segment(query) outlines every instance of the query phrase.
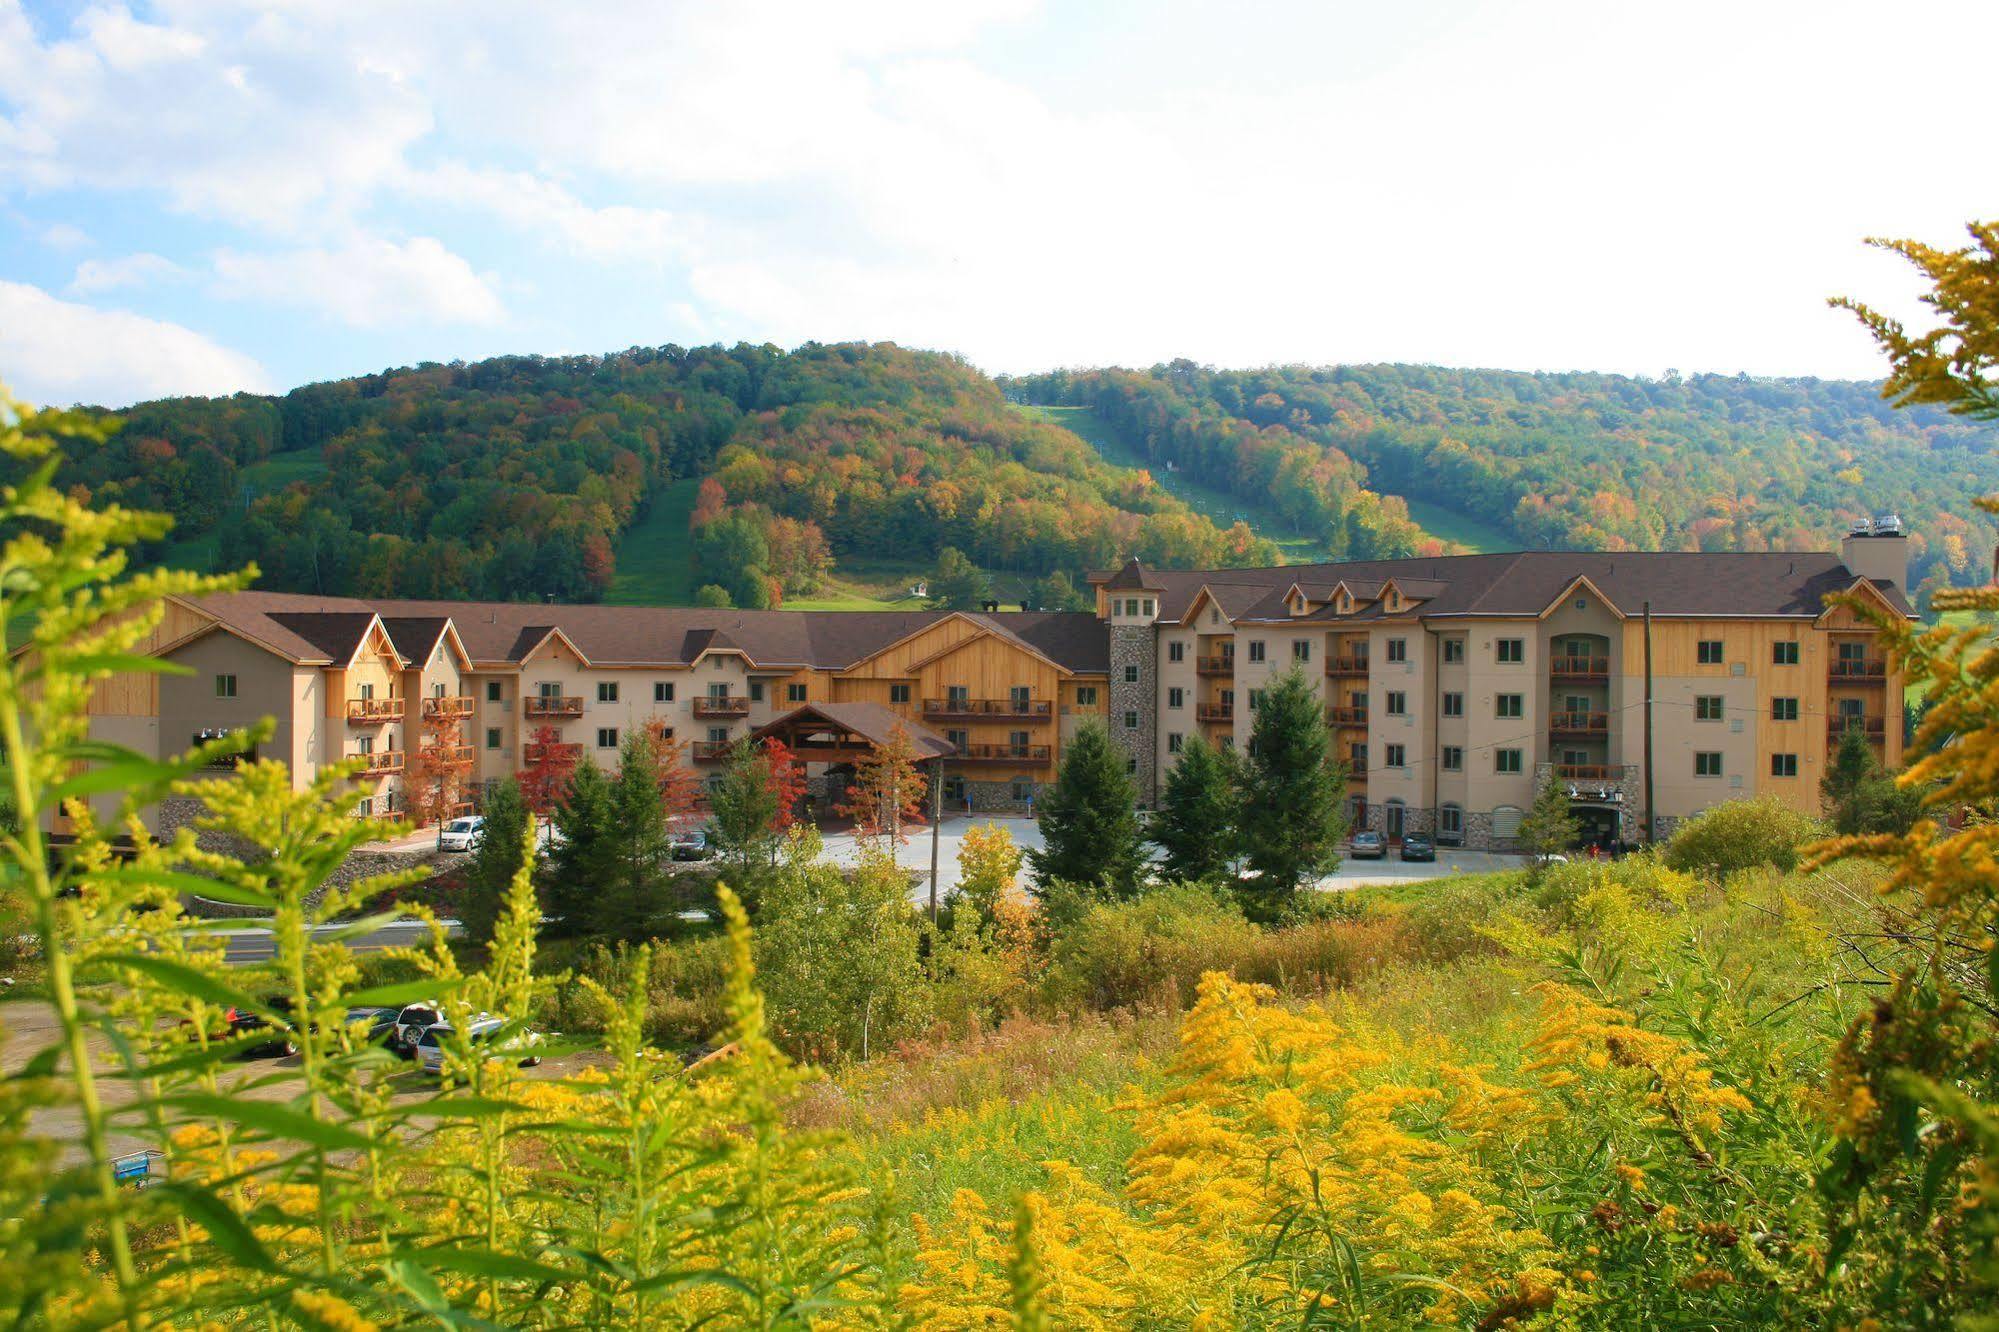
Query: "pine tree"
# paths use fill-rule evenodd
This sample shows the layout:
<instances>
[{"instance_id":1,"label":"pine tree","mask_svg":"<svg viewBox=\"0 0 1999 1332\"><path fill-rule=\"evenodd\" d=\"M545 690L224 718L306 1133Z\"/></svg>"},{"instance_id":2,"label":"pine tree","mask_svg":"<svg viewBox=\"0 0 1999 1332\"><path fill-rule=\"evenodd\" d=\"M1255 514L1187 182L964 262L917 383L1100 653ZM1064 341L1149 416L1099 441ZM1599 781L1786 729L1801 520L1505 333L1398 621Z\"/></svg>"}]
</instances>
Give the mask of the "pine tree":
<instances>
[{"instance_id":1,"label":"pine tree","mask_svg":"<svg viewBox=\"0 0 1999 1332\"><path fill-rule=\"evenodd\" d=\"M1517 840L1522 849L1537 858L1537 863L1530 872L1539 874L1538 859L1566 851L1574 846L1581 827L1573 813L1571 801L1559 783L1550 780L1541 787L1519 825Z\"/></svg>"},{"instance_id":2,"label":"pine tree","mask_svg":"<svg viewBox=\"0 0 1999 1332\"><path fill-rule=\"evenodd\" d=\"M1220 750L1194 735L1168 773L1151 826L1151 837L1163 850L1162 870L1167 878L1180 881L1232 880L1239 853L1242 807L1233 752Z\"/></svg>"},{"instance_id":3,"label":"pine tree","mask_svg":"<svg viewBox=\"0 0 1999 1332\"><path fill-rule=\"evenodd\" d=\"M1037 802L1044 847L1028 853L1038 882L1057 880L1106 890L1119 897L1134 893L1143 863L1142 836L1135 809L1136 793L1125 766L1100 723L1091 720L1080 726L1065 748L1055 787Z\"/></svg>"},{"instance_id":4,"label":"pine tree","mask_svg":"<svg viewBox=\"0 0 1999 1332\"><path fill-rule=\"evenodd\" d=\"M727 765L707 797L710 809L709 838L726 882L754 910L759 882L773 866L781 837L778 827L779 793L772 777L770 758L746 738L731 748Z\"/></svg>"},{"instance_id":5,"label":"pine tree","mask_svg":"<svg viewBox=\"0 0 1999 1332\"><path fill-rule=\"evenodd\" d=\"M1343 808L1346 786L1345 767L1332 756L1321 698L1296 667L1269 686L1253 720L1249 757L1243 771L1243 842L1248 864L1257 876L1249 904L1252 913L1269 919L1290 903L1299 886L1336 868L1349 823Z\"/></svg>"},{"instance_id":6,"label":"pine tree","mask_svg":"<svg viewBox=\"0 0 1999 1332\"><path fill-rule=\"evenodd\" d=\"M480 946L489 943L513 882L527 856L527 831L531 816L517 783L510 779L499 782L489 791L483 809L479 840L465 870L466 888L459 918L467 940Z\"/></svg>"},{"instance_id":7,"label":"pine tree","mask_svg":"<svg viewBox=\"0 0 1999 1332\"><path fill-rule=\"evenodd\" d=\"M614 841L608 861L610 880L599 888L592 906L592 924L598 934L635 942L649 938L667 906L664 881L672 864L672 823L662 793L662 768L658 745L651 733L636 729L621 744L619 769L608 790Z\"/></svg>"},{"instance_id":8,"label":"pine tree","mask_svg":"<svg viewBox=\"0 0 1999 1332\"><path fill-rule=\"evenodd\" d=\"M583 762L575 770L563 799L553 817L558 838L552 858L549 899L552 913L568 933L585 933L592 925L593 902L611 882L615 855L615 823L610 784L605 774L593 763Z\"/></svg>"},{"instance_id":9,"label":"pine tree","mask_svg":"<svg viewBox=\"0 0 1999 1332\"><path fill-rule=\"evenodd\" d=\"M1856 727L1845 730L1820 786L1822 800L1838 834L1847 835L1907 832L1921 814L1923 795L1921 788L1901 786L1883 769L1863 731Z\"/></svg>"}]
</instances>

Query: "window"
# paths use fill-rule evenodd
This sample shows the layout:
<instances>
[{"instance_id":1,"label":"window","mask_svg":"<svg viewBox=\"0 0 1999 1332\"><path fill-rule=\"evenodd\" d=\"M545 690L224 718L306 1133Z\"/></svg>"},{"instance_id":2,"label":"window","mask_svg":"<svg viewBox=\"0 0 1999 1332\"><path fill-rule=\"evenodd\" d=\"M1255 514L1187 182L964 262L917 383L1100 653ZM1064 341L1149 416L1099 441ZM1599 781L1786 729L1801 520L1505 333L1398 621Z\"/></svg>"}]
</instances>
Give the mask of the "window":
<instances>
[{"instance_id":1,"label":"window","mask_svg":"<svg viewBox=\"0 0 1999 1332\"><path fill-rule=\"evenodd\" d=\"M1717 722L1723 719L1723 697L1703 695L1695 698L1695 720L1706 722Z\"/></svg>"},{"instance_id":2,"label":"window","mask_svg":"<svg viewBox=\"0 0 1999 1332\"><path fill-rule=\"evenodd\" d=\"M375 802L373 797L364 797L357 803L357 814L362 818L372 817L375 811Z\"/></svg>"},{"instance_id":3,"label":"window","mask_svg":"<svg viewBox=\"0 0 1999 1332\"><path fill-rule=\"evenodd\" d=\"M1139 602L1137 598L1126 598L1123 603L1123 613L1127 616L1137 616L1139 612Z\"/></svg>"},{"instance_id":4,"label":"window","mask_svg":"<svg viewBox=\"0 0 1999 1332\"><path fill-rule=\"evenodd\" d=\"M764 701L765 688L763 680L750 680L747 685L748 697L751 702L760 702Z\"/></svg>"},{"instance_id":5,"label":"window","mask_svg":"<svg viewBox=\"0 0 1999 1332\"><path fill-rule=\"evenodd\" d=\"M1446 692L1441 697L1441 711L1443 717L1462 717L1464 713L1464 695L1460 692Z\"/></svg>"},{"instance_id":6,"label":"window","mask_svg":"<svg viewBox=\"0 0 1999 1332\"><path fill-rule=\"evenodd\" d=\"M1402 768L1406 766L1406 751L1404 745L1397 743L1392 743L1384 745L1385 766L1392 768Z\"/></svg>"},{"instance_id":7,"label":"window","mask_svg":"<svg viewBox=\"0 0 1999 1332\"><path fill-rule=\"evenodd\" d=\"M619 699L619 685L615 682L598 682L596 693L598 703L616 703Z\"/></svg>"},{"instance_id":8,"label":"window","mask_svg":"<svg viewBox=\"0 0 1999 1332\"><path fill-rule=\"evenodd\" d=\"M488 727L485 733L486 738L485 747L489 750L499 750L502 745L502 729L497 727Z\"/></svg>"},{"instance_id":9,"label":"window","mask_svg":"<svg viewBox=\"0 0 1999 1332\"><path fill-rule=\"evenodd\" d=\"M356 753L363 755L370 755L374 753L375 737L371 736L362 736L356 741L357 746Z\"/></svg>"},{"instance_id":10,"label":"window","mask_svg":"<svg viewBox=\"0 0 1999 1332\"><path fill-rule=\"evenodd\" d=\"M1523 751L1517 748L1502 748L1495 751L1495 772L1503 774L1520 774L1523 770Z\"/></svg>"},{"instance_id":11,"label":"window","mask_svg":"<svg viewBox=\"0 0 1999 1332\"><path fill-rule=\"evenodd\" d=\"M1578 749L1563 749L1561 763L1567 767L1578 767L1589 766L1589 757L1586 751Z\"/></svg>"},{"instance_id":12,"label":"window","mask_svg":"<svg viewBox=\"0 0 1999 1332\"><path fill-rule=\"evenodd\" d=\"M1308 640L1295 640L1292 644L1292 656L1295 661L1304 662L1310 662L1312 643Z\"/></svg>"},{"instance_id":13,"label":"window","mask_svg":"<svg viewBox=\"0 0 1999 1332\"><path fill-rule=\"evenodd\" d=\"M1017 803L1027 804L1032 802L1034 793L1032 780L1025 778L1015 777L1011 783L1010 794L1013 801Z\"/></svg>"},{"instance_id":14,"label":"window","mask_svg":"<svg viewBox=\"0 0 1999 1332\"><path fill-rule=\"evenodd\" d=\"M487 682L485 693L486 700L491 703L503 702L503 687L502 682L496 680Z\"/></svg>"},{"instance_id":15,"label":"window","mask_svg":"<svg viewBox=\"0 0 1999 1332\"><path fill-rule=\"evenodd\" d=\"M1403 716L1407 714L1406 695L1403 691L1389 691L1385 693L1384 710L1387 715L1396 716Z\"/></svg>"},{"instance_id":16,"label":"window","mask_svg":"<svg viewBox=\"0 0 1999 1332\"><path fill-rule=\"evenodd\" d=\"M361 683L358 687L358 695L361 700L367 701L375 699L375 687L373 683Z\"/></svg>"},{"instance_id":17,"label":"window","mask_svg":"<svg viewBox=\"0 0 1999 1332\"><path fill-rule=\"evenodd\" d=\"M1524 640L1519 638L1501 638L1496 641L1496 659L1499 664L1523 664L1525 659Z\"/></svg>"},{"instance_id":18,"label":"window","mask_svg":"<svg viewBox=\"0 0 1999 1332\"><path fill-rule=\"evenodd\" d=\"M1368 746L1364 743L1355 743L1350 746L1350 766L1352 770L1364 772L1368 765Z\"/></svg>"},{"instance_id":19,"label":"window","mask_svg":"<svg viewBox=\"0 0 1999 1332\"><path fill-rule=\"evenodd\" d=\"M786 702L791 703L803 703L807 701L808 693L808 686L801 682L791 682L786 685Z\"/></svg>"},{"instance_id":20,"label":"window","mask_svg":"<svg viewBox=\"0 0 1999 1332\"><path fill-rule=\"evenodd\" d=\"M1183 737L1181 733L1169 733L1167 737L1167 753L1176 755L1182 753L1183 743Z\"/></svg>"},{"instance_id":21,"label":"window","mask_svg":"<svg viewBox=\"0 0 1999 1332\"><path fill-rule=\"evenodd\" d=\"M1143 601L1143 614L1148 617L1152 617L1155 613L1155 600L1148 598Z\"/></svg>"},{"instance_id":22,"label":"window","mask_svg":"<svg viewBox=\"0 0 1999 1332\"><path fill-rule=\"evenodd\" d=\"M614 727L597 728L596 739L597 747L601 749L614 749L618 747L619 741L618 729Z\"/></svg>"},{"instance_id":23,"label":"window","mask_svg":"<svg viewBox=\"0 0 1999 1332\"><path fill-rule=\"evenodd\" d=\"M1028 750L1030 741L1029 733L1025 731L1012 731L1009 735L1009 749L1015 756L1025 756Z\"/></svg>"},{"instance_id":24,"label":"window","mask_svg":"<svg viewBox=\"0 0 1999 1332\"><path fill-rule=\"evenodd\" d=\"M215 696L219 698L233 698L237 696L237 676L233 674L218 674L214 677L215 683ZM363 693L364 698L369 696Z\"/></svg>"},{"instance_id":25,"label":"window","mask_svg":"<svg viewBox=\"0 0 1999 1332\"><path fill-rule=\"evenodd\" d=\"M1771 757L1771 776L1777 778L1795 778L1798 774L1798 756L1794 753L1773 753Z\"/></svg>"},{"instance_id":26,"label":"window","mask_svg":"<svg viewBox=\"0 0 1999 1332\"><path fill-rule=\"evenodd\" d=\"M1724 660L1724 644L1722 640L1700 640L1697 645L1697 663L1704 665L1715 665L1722 664Z\"/></svg>"},{"instance_id":27,"label":"window","mask_svg":"<svg viewBox=\"0 0 1999 1332\"><path fill-rule=\"evenodd\" d=\"M1495 695L1495 717L1502 719L1519 719L1524 717L1524 696L1516 693Z\"/></svg>"},{"instance_id":28,"label":"window","mask_svg":"<svg viewBox=\"0 0 1999 1332\"><path fill-rule=\"evenodd\" d=\"M675 699L675 684L671 682L655 682L653 689L653 696L655 703L672 703Z\"/></svg>"},{"instance_id":29,"label":"window","mask_svg":"<svg viewBox=\"0 0 1999 1332\"><path fill-rule=\"evenodd\" d=\"M1219 739L1220 748L1224 750L1233 750L1235 746L1234 736L1231 734L1223 734Z\"/></svg>"},{"instance_id":30,"label":"window","mask_svg":"<svg viewBox=\"0 0 1999 1332\"><path fill-rule=\"evenodd\" d=\"M1168 708L1178 709L1184 707L1184 689L1180 687L1171 687L1168 691Z\"/></svg>"},{"instance_id":31,"label":"window","mask_svg":"<svg viewBox=\"0 0 1999 1332\"><path fill-rule=\"evenodd\" d=\"M1723 768L1723 755L1717 751L1697 751L1694 755L1694 775L1701 778L1722 776Z\"/></svg>"},{"instance_id":32,"label":"window","mask_svg":"<svg viewBox=\"0 0 1999 1332\"><path fill-rule=\"evenodd\" d=\"M1773 643L1773 665L1798 665L1800 648L1798 641L1781 641Z\"/></svg>"},{"instance_id":33,"label":"window","mask_svg":"<svg viewBox=\"0 0 1999 1332\"><path fill-rule=\"evenodd\" d=\"M1799 717L1799 700L1795 697L1773 697L1772 702L1772 721L1797 721Z\"/></svg>"},{"instance_id":34,"label":"window","mask_svg":"<svg viewBox=\"0 0 1999 1332\"><path fill-rule=\"evenodd\" d=\"M1402 638L1392 638L1385 641L1385 659L1392 663L1407 662L1407 640Z\"/></svg>"},{"instance_id":35,"label":"window","mask_svg":"<svg viewBox=\"0 0 1999 1332\"><path fill-rule=\"evenodd\" d=\"M1463 831L1463 812L1460 806L1453 804L1447 804L1440 807L1438 817L1438 829L1440 833L1448 835L1461 835Z\"/></svg>"},{"instance_id":36,"label":"window","mask_svg":"<svg viewBox=\"0 0 1999 1332\"><path fill-rule=\"evenodd\" d=\"M1253 713L1259 709L1264 699L1266 691L1261 689L1250 689L1247 698L1249 711Z\"/></svg>"},{"instance_id":37,"label":"window","mask_svg":"<svg viewBox=\"0 0 1999 1332\"><path fill-rule=\"evenodd\" d=\"M1136 776L1138 770L1138 761L1136 757L1128 757L1125 766L1128 775Z\"/></svg>"},{"instance_id":38,"label":"window","mask_svg":"<svg viewBox=\"0 0 1999 1332\"><path fill-rule=\"evenodd\" d=\"M1168 660L1172 663L1183 663L1185 643L1178 641L1168 643Z\"/></svg>"},{"instance_id":39,"label":"window","mask_svg":"<svg viewBox=\"0 0 1999 1332\"><path fill-rule=\"evenodd\" d=\"M1247 659L1252 663L1260 663L1265 661L1265 643L1260 640L1251 640L1247 646Z\"/></svg>"},{"instance_id":40,"label":"window","mask_svg":"<svg viewBox=\"0 0 1999 1332\"><path fill-rule=\"evenodd\" d=\"M1124 678L1126 683L1131 684L1139 683L1140 677L1140 667L1136 664L1128 664L1124 669Z\"/></svg>"},{"instance_id":41,"label":"window","mask_svg":"<svg viewBox=\"0 0 1999 1332\"><path fill-rule=\"evenodd\" d=\"M1079 686L1075 692L1075 701L1078 706L1087 707L1093 707L1097 705L1098 699L1098 692L1095 686Z\"/></svg>"},{"instance_id":42,"label":"window","mask_svg":"<svg viewBox=\"0 0 1999 1332\"><path fill-rule=\"evenodd\" d=\"M1127 710L1124 714L1124 728L1129 731L1136 731L1139 727L1139 713L1135 710Z\"/></svg>"},{"instance_id":43,"label":"window","mask_svg":"<svg viewBox=\"0 0 1999 1332\"><path fill-rule=\"evenodd\" d=\"M947 730L945 734L948 741L961 753L967 750L969 742L969 733L964 730Z\"/></svg>"},{"instance_id":44,"label":"window","mask_svg":"<svg viewBox=\"0 0 1999 1332\"><path fill-rule=\"evenodd\" d=\"M1444 771L1458 772L1463 770L1463 760L1464 752L1461 746L1443 746L1440 752L1441 767Z\"/></svg>"},{"instance_id":45,"label":"window","mask_svg":"<svg viewBox=\"0 0 1999 1332\"><path fill-rule=\"evenodd\" d=\"M1461 664L1464 659L1464 639L1455 637L1441 639L1442 660L1444 664Z\"/></svg>"},{"instance_id":46,"label":"window","mask_svg":"<svg viewBox=\"0 0 1999 1332\"><path fill-rule=\"evenodd\" d=\"M889 689L889 702L893 705L906 705L910 702L911 692L911 686L907 684L890 684Z\"/></svg>"}]
</instances>

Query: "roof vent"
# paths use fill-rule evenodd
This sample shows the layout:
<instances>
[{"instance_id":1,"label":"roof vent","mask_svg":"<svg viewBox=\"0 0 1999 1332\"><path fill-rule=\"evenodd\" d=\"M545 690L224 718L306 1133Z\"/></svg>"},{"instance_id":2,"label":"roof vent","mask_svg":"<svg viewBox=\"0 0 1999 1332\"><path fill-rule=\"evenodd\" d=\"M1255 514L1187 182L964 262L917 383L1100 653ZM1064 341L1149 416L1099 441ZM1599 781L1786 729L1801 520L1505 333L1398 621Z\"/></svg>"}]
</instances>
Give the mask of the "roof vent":
<instances>
[{"instance_id":1,"label":"roof vent","mask_svg":"<svg viewBox=\"0 0 1999 1332\"><path fill-rule=\"evenodd\" d=\"M1872 524L1866 519L1861 519L1853 522L1850 526L1849 535L1856 536L1864 536L1871 535L1873 530Z\"/></svg>"},{"instance_id":2,"label":"roof vent","mask_svg":"<svg viewBox=\"0 0 1999 1332\"><path fill-rule=\"evenodd\" d=\"M1875 517L1872 526L1873 534L1879 536L1899 536L1903 534L1903 526L1898 514L1891 513Z\"/></svg>"}]
</instances>

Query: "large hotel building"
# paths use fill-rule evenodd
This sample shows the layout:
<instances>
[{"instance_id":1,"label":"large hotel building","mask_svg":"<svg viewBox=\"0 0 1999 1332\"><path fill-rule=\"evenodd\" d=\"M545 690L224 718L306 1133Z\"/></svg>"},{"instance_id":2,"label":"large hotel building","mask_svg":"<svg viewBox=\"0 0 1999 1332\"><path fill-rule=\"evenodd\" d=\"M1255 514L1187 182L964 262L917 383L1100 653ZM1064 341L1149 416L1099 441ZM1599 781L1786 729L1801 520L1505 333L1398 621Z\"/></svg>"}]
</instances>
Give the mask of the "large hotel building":
<instances>
[{"instance_id":1,"label":"large hotel building","mask_svg":"<svg viewBox=\"0 0 1999 1332\"><path fill-rule=\"evenodd\" d=\"M1296 667L1323 693L1331 743L1347 762L1355 825L1475 847L1507 845L1542 782L1562 786L1590 836L1640 839L1648 714L1656 833L1717 802L1768 793L1816 811L1819 779L1843 729L1860 727L1890 766L1902 757L1901 683L1867 623L1827 596L1851 591L1907 617L1905 538L1890 523L1846 537L1838 557L1820 553L1511 553L1218 571L1153 571L1136 563L1094 577L1095 612L800 612L359 600L257 591L172 601L151 648L187 673L110 677L92 702L95 733L151 753L177 753L195 740L271 716L277 727L262 754L287 761L301 784L330 762L366 757L355 787L358 815L400 814L411 748L440 743L472 789L523 769L539 737L607 767L632 727L670 730L687 763L712 772L745 735L780 735L795 746L820 792L839 785L856 754L900 727L941 767L948 808L1022 810L1054 776L1065 744L1085 717L1098 719L1127 756L1146 803L1189 738L1245 747L1256 707L1274 677Z\"/></svg>"}]
</instances>

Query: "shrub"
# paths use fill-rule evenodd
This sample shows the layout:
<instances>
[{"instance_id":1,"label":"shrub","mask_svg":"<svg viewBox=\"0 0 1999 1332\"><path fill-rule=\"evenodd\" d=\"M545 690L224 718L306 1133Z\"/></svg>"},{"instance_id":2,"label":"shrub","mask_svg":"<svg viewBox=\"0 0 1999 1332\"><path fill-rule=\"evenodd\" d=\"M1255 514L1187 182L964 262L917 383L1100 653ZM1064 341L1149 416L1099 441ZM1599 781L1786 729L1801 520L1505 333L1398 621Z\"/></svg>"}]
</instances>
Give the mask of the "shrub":
<instances>
[{"instance_id":1,"label":"shrub","mask_svg":"<svg viewBox=\"0 0 1999 1332\"><path fill-rule=\"evenodd\" d=\"M1191 1001L1197 981L1205 970L1229 970L1253 948L1260 934L1235 904L1202 885L1170 885L1129 901L1097 901L1085 907L1056 939L1052 946L1047 991L1053 1001L1107 1009L1148 1001Z\"/></svg>"},{"instance_id":2,"label":"shrub","mask_svg":"<svg viewBox=\"0 0 1999 1332\"><path fill-rule=\"evenodd\" d=\"M1777 797L1765 795L1751 800L1728 802L1703 812L1679 830L1667 844L1663 860L1671 869L1709 874L1718 880L1735 871L1765 864L1787 871L1797 866L1799 847L1826 834L1824 823L1789 806Z\"/></svg>"}]
</instances>

